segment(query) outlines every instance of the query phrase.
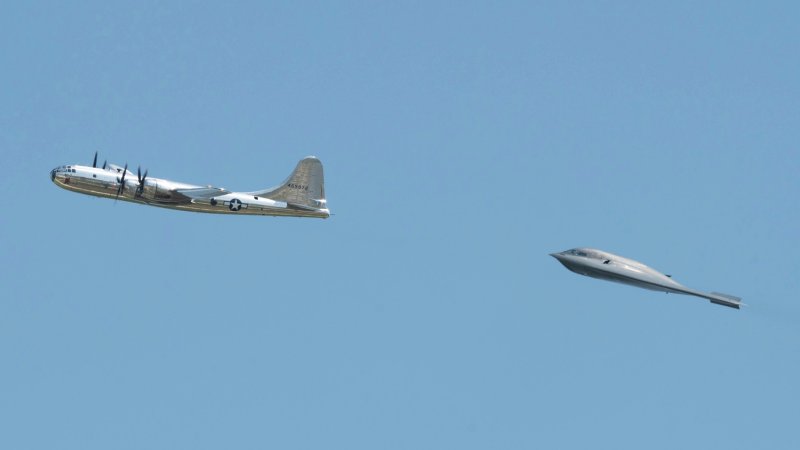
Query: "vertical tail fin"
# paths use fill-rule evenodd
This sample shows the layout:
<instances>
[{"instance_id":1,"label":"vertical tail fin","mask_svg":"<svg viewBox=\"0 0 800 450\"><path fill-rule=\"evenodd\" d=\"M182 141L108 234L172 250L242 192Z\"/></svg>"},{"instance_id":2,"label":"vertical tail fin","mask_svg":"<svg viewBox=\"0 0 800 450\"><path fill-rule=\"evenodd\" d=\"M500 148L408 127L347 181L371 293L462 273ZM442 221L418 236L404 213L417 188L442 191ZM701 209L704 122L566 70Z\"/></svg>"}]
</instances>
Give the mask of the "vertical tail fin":
<instances>
[{"instance_id":1,"label":"vertical tail fin","mask_svg":"<svg viewBox=\"0 0 800 450\"><path fill-rule=\"evenodd\" d=\"M329 213L327 208L324 187L324 176L322 163L316 157L310 156L300 160L290 176L280 185L276 187L252 193L252 194L269 198L273 200L286 202L289 207L323 213L326 217Z\"/></svg>"}]
</instances>

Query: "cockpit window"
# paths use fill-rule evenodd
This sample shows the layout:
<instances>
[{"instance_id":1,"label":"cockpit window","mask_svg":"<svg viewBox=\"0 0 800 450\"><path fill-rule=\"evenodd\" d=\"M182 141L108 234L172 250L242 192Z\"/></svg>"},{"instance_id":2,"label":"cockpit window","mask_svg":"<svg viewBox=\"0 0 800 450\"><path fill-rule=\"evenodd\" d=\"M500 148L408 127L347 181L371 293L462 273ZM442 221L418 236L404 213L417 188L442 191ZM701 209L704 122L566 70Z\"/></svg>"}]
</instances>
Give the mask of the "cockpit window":
<instances>
[{"instance_id":1,"label":"cockpit window","mask_svg":"<svg viewBox=\"0 0 800 450\"><path fill-rule=\"evenodd\" d=\"M592 258L593 259L600 259L604 260L606 259L603 255L598 252L586 249L572 249L564 253L568 253L567 254L576 256Z\"/></svg>"}]
</instances>

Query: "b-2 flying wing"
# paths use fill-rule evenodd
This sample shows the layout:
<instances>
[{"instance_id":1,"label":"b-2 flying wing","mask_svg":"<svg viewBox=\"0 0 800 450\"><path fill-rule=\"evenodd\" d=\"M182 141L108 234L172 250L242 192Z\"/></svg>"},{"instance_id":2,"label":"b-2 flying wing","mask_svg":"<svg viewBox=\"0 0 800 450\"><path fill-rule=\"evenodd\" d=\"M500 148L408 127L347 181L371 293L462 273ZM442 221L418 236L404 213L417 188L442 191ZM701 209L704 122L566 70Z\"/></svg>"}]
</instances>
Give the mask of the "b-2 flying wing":
<instances>
[{"instance_id":1,"label":"b-2 flying wing","mask_svg":"<svg viewBox=\"0 0 800 450\"><path fill-rule=\"evenodd\" d=\"M706 299L712 303L737 309L743 304L741 298L734 296L717 292L708 293L688 288L674 280L671 276L657 271L640 262L604 251L595 249L581 247L557 253L550 254L571 271L586 276L625 284L651 290L695 296Z\"/></svg>"}]
</instances>

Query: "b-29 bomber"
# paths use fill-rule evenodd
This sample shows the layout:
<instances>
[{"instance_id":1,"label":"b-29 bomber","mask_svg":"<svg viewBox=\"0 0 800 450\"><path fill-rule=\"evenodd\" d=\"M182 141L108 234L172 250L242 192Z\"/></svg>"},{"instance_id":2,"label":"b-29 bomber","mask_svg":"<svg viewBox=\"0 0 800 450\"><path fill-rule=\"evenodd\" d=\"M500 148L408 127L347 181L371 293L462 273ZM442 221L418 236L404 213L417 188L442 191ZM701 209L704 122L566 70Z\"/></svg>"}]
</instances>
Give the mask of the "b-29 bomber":
<instances>
[{"instance_id":1,"label":"b-29 bomber","mask_svg":"<svg viewBox=\"0 0 800 450\"><path fill-rule=\"evenodd\" d=\"M51 180L58 186L71 191L94 196L110 198L149 205L186 211L224 214L286 216L328 218L330 214L325 197L322 163L316 157L310 156L300 160L292 174L281 184L272 188L250 192L235 192L211 186L202 186L150 177L138 167L136 174L129 170L127 164L123 167L106 163L97 168L97 152L95 154L92 166L66 165L55 168L50 173Z\"/></svg>"}]
</instances>

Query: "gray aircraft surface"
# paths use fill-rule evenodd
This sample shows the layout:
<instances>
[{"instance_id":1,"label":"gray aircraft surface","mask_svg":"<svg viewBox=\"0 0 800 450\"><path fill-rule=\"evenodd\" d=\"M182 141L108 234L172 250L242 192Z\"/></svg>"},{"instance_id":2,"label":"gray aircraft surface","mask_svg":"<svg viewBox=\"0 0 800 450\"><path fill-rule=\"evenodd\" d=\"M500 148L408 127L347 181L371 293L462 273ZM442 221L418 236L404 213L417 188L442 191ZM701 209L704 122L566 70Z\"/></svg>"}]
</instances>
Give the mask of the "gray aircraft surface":
<instances>
[{"instance_id":1,"label":"gray aircraft surface","mask_svg":"<svg viewBox=\"0 0 800 450\"><path fill-rule=\"evenodd\" d=\"M147 171L142 175L140 167L135 175L127 168L105 163L97 168L97 152L92 166L68 165L55 168L50 173L51 180L58 186L71 191L94 196L111 198L161 207L188 211L225 214L286 216L328 218L330 214L326 204L322 164L316 157L306 157L300 161L290 176L281 184L273 188L250 192L234 192L211 186L200 186L146 176Z\"/></svg>"},{"instance_id":2,"label":"gray aircraft surface","mask_svg":"<svg viewBox=\"0 0 800 450\"><path fill-rule=\"evenodd\" d=\"M656 291L690 295L708 299L712 303L739 309L742 304L740 298L715 292L709 293L694 290L684 286L672 279L670 275L663 274L639 262L603 251L589 248L577 248L550 255L555 258L569 270L585 276L621 283Z\"/></svg>"}]
</instances>

